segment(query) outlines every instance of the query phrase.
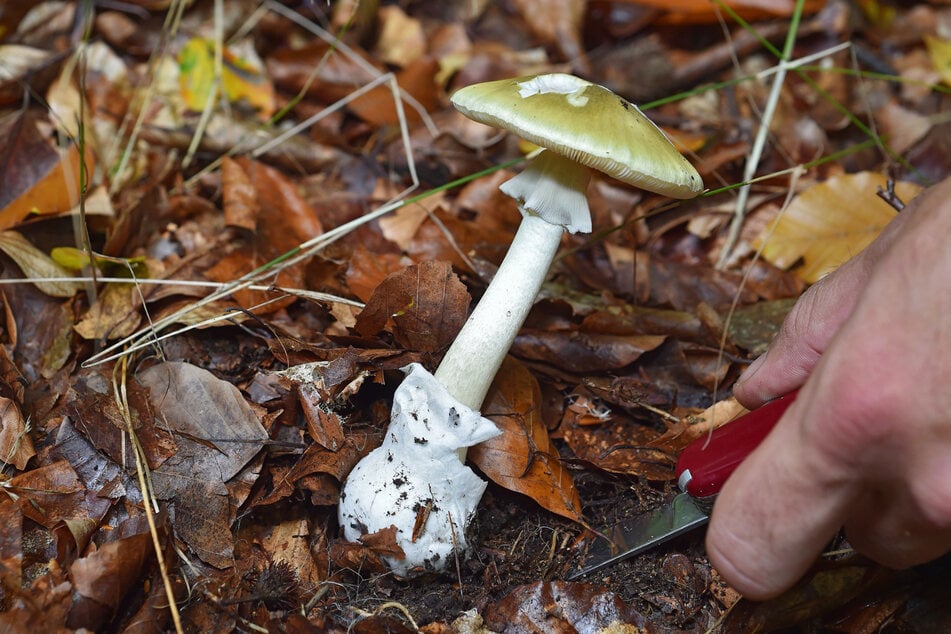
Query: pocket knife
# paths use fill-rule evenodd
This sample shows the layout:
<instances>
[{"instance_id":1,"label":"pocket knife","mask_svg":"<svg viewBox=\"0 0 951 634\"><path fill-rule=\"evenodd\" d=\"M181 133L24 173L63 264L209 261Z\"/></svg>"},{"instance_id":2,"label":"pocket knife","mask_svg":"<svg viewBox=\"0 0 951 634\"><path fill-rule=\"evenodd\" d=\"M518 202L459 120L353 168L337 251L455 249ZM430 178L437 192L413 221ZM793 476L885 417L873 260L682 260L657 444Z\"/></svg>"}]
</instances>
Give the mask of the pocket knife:
<instances>
[{"instance_id":1,"label":"pocket knife","mask_svg":"<svg viewBox=\"0 0 951 634\"><path fill-rule=\"evenodd\" d=\"M694 441L684 449L678 459L675 472L681 492L669 502L652 511L617 524L603 532L590 546L584 564L566 577L573 580L650 549L707 523L714 501L722 486L736 468L763 440L796 397L794 392L769 402L759 408L743 415Z\"/></svg>"}]
</instances>

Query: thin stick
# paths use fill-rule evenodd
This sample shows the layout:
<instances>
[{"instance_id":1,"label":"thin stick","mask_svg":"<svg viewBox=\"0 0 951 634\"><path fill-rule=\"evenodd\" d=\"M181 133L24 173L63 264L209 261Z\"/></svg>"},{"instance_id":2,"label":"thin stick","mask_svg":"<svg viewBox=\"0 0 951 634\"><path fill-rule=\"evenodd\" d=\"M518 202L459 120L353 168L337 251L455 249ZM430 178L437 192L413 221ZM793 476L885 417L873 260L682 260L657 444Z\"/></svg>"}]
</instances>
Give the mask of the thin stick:
<instances>
[{"instance_id":1,"label":"thin stick","mask_svg":"<svg viewBox=\"0 0 951 634\"><path fill-rule=\"evenodd\" d=\"M796 32L803 6L805 0L797 0L796 8L793 14L793 18L783 51L762 116L759 129L745 166L743 180L748 182L755 175L769 134L770 124L778 104L796 37ZM722 270L726 267L740 234L746 213L746 206L751 188L747 185L739 189L734 214L726 240L715 268Z\"/></svg>"},{"instance_id":2,"label":"thin stick","mask_svg":"<svg viewBox=\"0 0 951 634\"><path fill-rule=\"evenodd\" d=\"M157 506L157 501L154 497L151 485L146 479L147 464L144 459L142 447L139 443L133 427L126 386L127 369L128 357L123 357L117 365L115 371L119 376L119 380L113 379L114 393L114 400L126 424L128 433L132 442L132 450L136 465L136 472L140 489L143 497L143 505L156 558L158 564L175 629L178 634L183 634L183 628L166 562L163 553L152 508L153 503Z\"/></svg>"}]
</instances>

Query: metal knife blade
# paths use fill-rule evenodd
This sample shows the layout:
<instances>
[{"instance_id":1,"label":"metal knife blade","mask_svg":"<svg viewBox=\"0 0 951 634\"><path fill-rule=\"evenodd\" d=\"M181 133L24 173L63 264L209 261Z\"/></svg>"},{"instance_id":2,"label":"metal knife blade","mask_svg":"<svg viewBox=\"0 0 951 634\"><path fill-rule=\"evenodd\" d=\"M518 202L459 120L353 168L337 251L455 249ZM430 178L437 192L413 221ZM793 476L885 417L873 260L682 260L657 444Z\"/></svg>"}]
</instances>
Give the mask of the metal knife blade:
<instances>
[{"instance_id":1,"label":"metal knife blade","mask_svg":"<svg viewBox=\"0 0 951 634\"><path fill-rule=\"evenodd\" d=\"M617 562L645 551L705 524L708 520L715 498L726 479L752 450L763 440L795 398L797 392L793 392L739 417L733 421L696 440L685 448L679 457L675 473L680 487L684 491L656 510L617 524L607 530L590 545L584 566L567 576L567 580L573 580Z\"/></svg>"}]
</instances>

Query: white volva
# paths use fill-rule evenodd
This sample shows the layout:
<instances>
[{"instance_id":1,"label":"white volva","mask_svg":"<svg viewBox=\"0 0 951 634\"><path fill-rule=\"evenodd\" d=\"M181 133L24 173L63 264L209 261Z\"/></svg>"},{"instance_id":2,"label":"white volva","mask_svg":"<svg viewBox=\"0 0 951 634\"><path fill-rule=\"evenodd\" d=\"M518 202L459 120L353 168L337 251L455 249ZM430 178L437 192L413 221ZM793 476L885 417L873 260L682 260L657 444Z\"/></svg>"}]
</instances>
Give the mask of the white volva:
<instances>
[{"instance_id":1,"label":"white volva","mask_svg":"<svg viewBox=\"0 0 951 634\"><path fill-rule=\"evenodd\" d=\"M397 526L396 540L405 552L405 559L385 558L395 574L406 577L416 571L442 570L453 558L453 550L463 554L468 550L465 531L487 484L460 461L457 450L477 444L501 433L495 425L476 411L462 405L419 364L412 364L403 370L408 374L395 392L390 424L383 443L358 463L348 477L340 499L338 517L346 539L356 542L362 535Z\"/></svg>"}]
</instances>

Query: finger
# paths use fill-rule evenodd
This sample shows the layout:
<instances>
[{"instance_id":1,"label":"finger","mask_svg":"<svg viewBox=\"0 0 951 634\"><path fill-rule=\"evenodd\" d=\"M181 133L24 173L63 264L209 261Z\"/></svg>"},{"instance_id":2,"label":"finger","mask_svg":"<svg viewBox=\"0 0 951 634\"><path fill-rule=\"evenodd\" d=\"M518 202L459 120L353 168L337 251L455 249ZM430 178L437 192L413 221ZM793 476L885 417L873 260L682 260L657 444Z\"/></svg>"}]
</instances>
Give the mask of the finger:
<instances>
[{"instance_id":1,"label":"finger","mask_svg":"<svg viewBox=\"0 0 951 634\"><path fill-rule=\"evenodd\" d=\"M835 334L850 315L868 279L871 263L860 255L810 288L799 300L786 318L766 354L757 359L738 380L733 387L734 396L746 407L754 408L802 386L813 370Z\"/></svg>"},{"instance_id":2,"label":"finger","mask_svg":"<svg viewBox=\"0 0 951 634\"><path fill-rule=\"evenodd\" d=\"M824 464L822 452L812 452L798 422L805 409L797 400L758 449L745 460L726 483L715 504L707 536L707 551L711 562L729 583L746 597L759 600L776 596L794 583L807 569L843 523L852 487L837 467Z\"/></svg>"},{"instance_id":3,"label":"finger","mask_svg":"<svg viewBox=\"0 0 951 634\"><path fill-rule=\"evenodd\" d=\"M766 354L755 361L734 385L734 395L746 407L753 408L802 386L839 328L850 316L876 265L902 233L917 223L925 223L936 208L948 206L951 195L951 176L917 198L865 249L805 292L784 321L780 330Z\"/></svg>"},{"instance_id":4,"label":"finger","mask_svg":"<svg viewBox=\"0 0 951 634\"><path fill-rule=\"evenodd\" d=\"M873 494L859 510L852 512L845 525L846 537L851 547L867 557L887 567L901 569L927 562L951 551L951 532L927 523L907 520L914 512L895 502L894 498L887 498Z\"/></svg>"},{"instance_id":5,"label":"finger","mask_svg":"<svg viewBox=\"0 0 951 634\"><path fill-rule=\"evenodd\" d=\"M903 568L929 561L951 550L951 460L946 456L947 448L943 446L931 455L918 455L911 475L904 478L895 476L885 488L869 488L849 515L845 525L846 533L851 546L863 554L884 565L895 568Z\"/></svg>"}]
</instances>

